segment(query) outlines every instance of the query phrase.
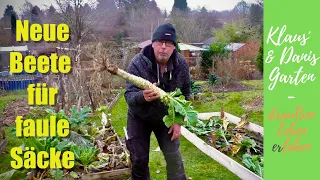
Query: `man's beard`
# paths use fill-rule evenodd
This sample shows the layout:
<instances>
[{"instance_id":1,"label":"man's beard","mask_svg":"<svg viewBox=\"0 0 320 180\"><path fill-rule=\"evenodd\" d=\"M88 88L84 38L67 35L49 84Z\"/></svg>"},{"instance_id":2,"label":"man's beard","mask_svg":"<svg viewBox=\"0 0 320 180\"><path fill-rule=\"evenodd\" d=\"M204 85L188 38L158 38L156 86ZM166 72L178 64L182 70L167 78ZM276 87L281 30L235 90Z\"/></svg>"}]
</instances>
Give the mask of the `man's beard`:
<instances>
[{"instance_id":1,"label":"man's beard","mask_svg":"<svg viewBox=\"0 0 320 180\"><path fill-rule=\"evenodd\" d=\"M158 59L159 62L158 63L162 64L163 63L167 63L168 59L169 61L169 56L167 55L160 55L159 53L157 61Z\"/></svg>"}]
</instances>

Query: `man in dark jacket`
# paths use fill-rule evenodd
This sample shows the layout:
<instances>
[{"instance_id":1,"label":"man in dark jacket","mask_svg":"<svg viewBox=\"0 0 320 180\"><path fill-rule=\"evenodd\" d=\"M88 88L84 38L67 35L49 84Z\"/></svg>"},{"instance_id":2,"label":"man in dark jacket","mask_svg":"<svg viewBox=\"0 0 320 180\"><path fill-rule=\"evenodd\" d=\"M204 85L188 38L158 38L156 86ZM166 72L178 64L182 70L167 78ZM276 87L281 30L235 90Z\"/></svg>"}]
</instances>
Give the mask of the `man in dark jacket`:
<instances>
[{"instance_id":1,"label":"man in dark jacket","mask_svg":"<svg viewBox=\"0 0 320 180\"><path fill-rule=\"evenodd\" d=\"M182 160L179 149L180 142L179 138L181 134L179 124L174 124L170 127L166 127L162 119L167 113L167 108L161 102L157 93L152 90L144 90L140 89L131 83L127 81L125 96L126 101L129 107L128 112L127 126L128 130L128 138L126 142L131 157L132 165L132 171L131 176L132 180L146 180L150 179L148 166L149 158L150 140L151 132L154 132L160 147L167 163L167 179L172 180L185 180L186 178ZM159 26L152 36L152 44L147 46L138 54L133 58L128 68L128 72L154 83L166 92L174 91L176 88L180 88L187 101L190 97L190 78L188 66L184 57L175 50L175 46L177 43L175 29L171 24L164 24Z\"/></svg>"}]
</instances>

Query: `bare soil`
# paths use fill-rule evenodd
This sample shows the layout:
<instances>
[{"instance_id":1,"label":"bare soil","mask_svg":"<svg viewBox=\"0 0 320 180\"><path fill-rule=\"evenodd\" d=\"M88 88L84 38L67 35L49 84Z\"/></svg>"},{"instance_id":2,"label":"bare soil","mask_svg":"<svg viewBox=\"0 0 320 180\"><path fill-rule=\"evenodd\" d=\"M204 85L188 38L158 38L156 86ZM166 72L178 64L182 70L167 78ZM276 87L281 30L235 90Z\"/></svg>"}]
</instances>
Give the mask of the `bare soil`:
<instances>
[{"instance_id":1,"label":"bare soil","mask_svg":"<svg viewBox=\"0 0 320 180\"><path fill-rule=\"evenodd\" d=\"M33 106L28 105L28 101L27 98L22 98L24 99L19 98L21 99L16 99L16 100L9 103L3 111L3 115L0 118L0 125L3 126L7 126L14 125L17 116L21 116L25 117L27 115L32 111L33 107ZM115 98L117 97L118 93L113 93L109 95L111 96L106 98L107 100L108 106L110 106ZM5 95L5 93L2 94L0 90L0 96L3 95Z\"/></svg>"},{"instance_id":2,"label":"bare soil","mask_svg":"<svg viewBox=\"0 0 320 180\"><path fill-rule=\"evenodd\" d=\"M31 110L32 106L28 105L28 102L26 98L24 99L17 99L8 104L4 110L3 109L3 114L2 119L3 119L0 123L0 124L8 126L13 125L15 124L15 120L17 116L21 116L26 117L24 116L28 115Z\"/></svg>"},{"instance_id":3,"label":"bare soil","mask_svg":"<svg viewBox=\"0 0 320 180\"><path fill-rule=\"evenodd\" d=\"M253 89L245 85L238 82L232 82L234 83L229 83L228 85L223 88L224 87L220 84L214 85L214 92L219 93L224 91L225 92L235 92L248 91L253 90Z\"/></svg>"},{"instance_id":4,"label":"bare soil","mask_svg":"<svg viewBox=\"0 0 320 180\"><path fill-rule=\"evenodd\" d=\"M258 111L263 109L263 97L261 96L256 97L253 101L250 102L250 103L243 106L245 110L246 109L248 111Z\"/></svg>"}]
</instances>

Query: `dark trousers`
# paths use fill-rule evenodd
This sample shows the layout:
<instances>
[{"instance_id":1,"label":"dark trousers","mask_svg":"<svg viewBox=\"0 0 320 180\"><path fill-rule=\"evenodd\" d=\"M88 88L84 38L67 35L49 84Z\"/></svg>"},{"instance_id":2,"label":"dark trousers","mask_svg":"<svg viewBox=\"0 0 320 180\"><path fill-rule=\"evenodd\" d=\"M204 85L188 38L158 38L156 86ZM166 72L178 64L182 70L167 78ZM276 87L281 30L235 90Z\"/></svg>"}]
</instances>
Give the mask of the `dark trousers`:
<instances>
[{"instance_id":1,"label":"dark trousers","mask_svg":"<svg viewBox=\"0 0 320 180\"><path fill-rule=\"evenodd\" d=\"M129 116L127 122L127 126L129 139L126 142L127 147L130 152L130 156L132 164L132 168L131 177L132 180L149 180L150 178L148 163L149 163L149 158L150 140L151 132L153 131L157 139L159 145L164 155L167 164L166 168L167 172L167 180L185 180L186 177L182 160L179 148L180 143L179 139L171 141L172 133L168 134L169 129L165 125L162 121L145 121L133 118Z\"/></svg>"}]
</instances>

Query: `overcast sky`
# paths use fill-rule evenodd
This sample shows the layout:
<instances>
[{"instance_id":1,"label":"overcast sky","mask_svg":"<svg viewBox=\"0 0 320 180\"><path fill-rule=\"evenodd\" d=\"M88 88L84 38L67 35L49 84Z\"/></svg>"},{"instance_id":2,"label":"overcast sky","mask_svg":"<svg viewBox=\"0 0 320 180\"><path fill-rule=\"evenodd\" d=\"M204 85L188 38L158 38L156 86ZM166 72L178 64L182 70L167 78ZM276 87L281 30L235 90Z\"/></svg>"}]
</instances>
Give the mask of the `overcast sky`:
<instances>
[{"instance_id":1,"label":"overcast sky","mask_svg":"<svg viewBox=\"0 0 320 180\"><path fill-rule=\"evenodd\" d=\"M188 7L192 8L190 9L195 9L199 7L203 7L203 6L210 10L215 10L219 11L224 10L228 10L233 9L233 8L237 3L241 1L242 0L187 0ZM0 0L0 17L2 17L6 6L7 5L9 4L13 6L16 12L20 13L20 8L25 2L25 0ZM175 0L154 0L156 1L158 6L161 10L165 10L165 9L169 12L171 11L174 1ZM53 2L56 0L28 0L31 4L39 6L42 10L45 6L46 5L50 5L52 1ZM254 0L244 0L249 3L253 3L257 1Z\"/></svg>"}]
</instances>

